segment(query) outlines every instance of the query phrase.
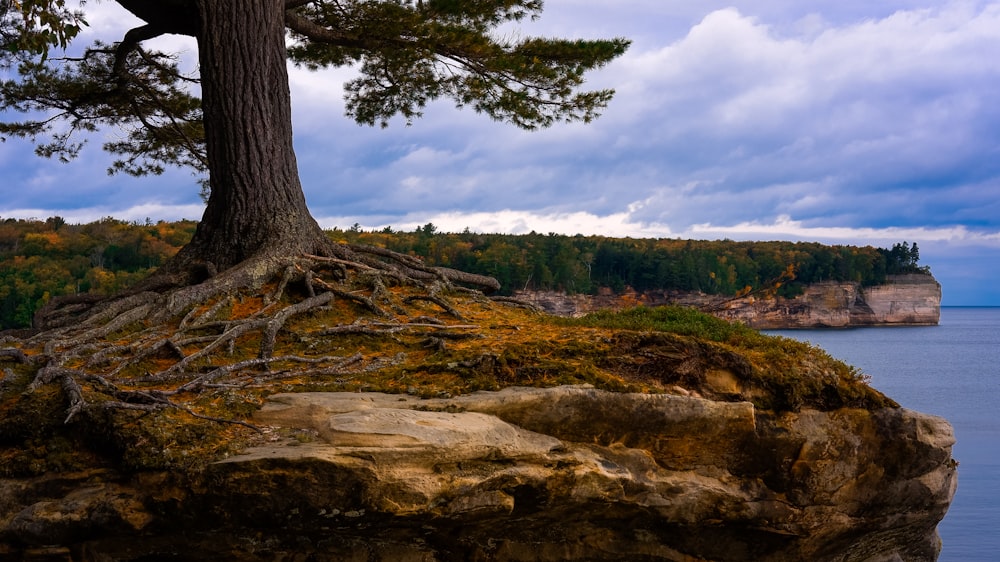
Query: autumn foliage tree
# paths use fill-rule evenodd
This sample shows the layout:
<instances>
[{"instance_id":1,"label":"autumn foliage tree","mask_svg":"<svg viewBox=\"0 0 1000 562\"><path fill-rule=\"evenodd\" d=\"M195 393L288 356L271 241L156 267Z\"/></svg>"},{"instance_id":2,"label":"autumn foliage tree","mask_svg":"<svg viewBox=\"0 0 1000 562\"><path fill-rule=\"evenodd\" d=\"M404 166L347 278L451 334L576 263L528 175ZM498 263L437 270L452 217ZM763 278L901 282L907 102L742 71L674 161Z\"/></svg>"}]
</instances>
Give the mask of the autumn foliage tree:
<instances>
[{"instance_id":1,"label":"autumn foliage tree","mask_svg":"<svg viewBox=\"0 0 1000 562\"><path fill-rule=\"evenodd\" d=\"M0 219L0 330L30 328L35 312L55 297L88 293L110 296L120 293L139 282L164 263L191 239L196 225L195 221L130 223L109 217L87 224L68 224L60 217L51 217L46 220Z\"/></svg>"},{"instance_id":2,"label":"autumn foliage tree","mask_svg":"<svg viewBox=\"0 0 1000 562\"><path fill-rule=\"evenodd\" d=\"M532 233L523 235L441 232L430 222L412 231L395 231L390 227L366 233L359 225L326 232L335 241L346 245L377 247L421 258L426 265L488 276L500 282L499 296L511 296L524 289L596 295L609 289L620 294L628 289L647 294L697 291L727 297L770 292L790 298L801 293L805 285L825 281L854 282L867 286L885 283L889 274L927 272L909 242L895 243L891 249L798 242L752 242L661 239L636 239ZM0 219L0 328L30 328L33 313L55 297L86 292L113 295L135 284L169 259L191 239L197 223L193 221L129 223L108 217L86 225L67 224L60 216L44 220Z\"/></svg>"}]
</instances>

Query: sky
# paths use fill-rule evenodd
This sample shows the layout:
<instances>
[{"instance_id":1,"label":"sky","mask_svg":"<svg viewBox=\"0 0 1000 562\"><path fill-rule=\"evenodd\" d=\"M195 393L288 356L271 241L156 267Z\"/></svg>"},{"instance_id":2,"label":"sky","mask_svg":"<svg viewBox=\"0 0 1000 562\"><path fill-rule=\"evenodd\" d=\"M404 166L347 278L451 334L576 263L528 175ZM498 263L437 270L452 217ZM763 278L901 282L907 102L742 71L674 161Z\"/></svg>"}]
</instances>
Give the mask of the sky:
<instances>
[{"instance_id":1,"label":"sky","mask_svg":"<svg viewBox=\"0 0 1000 562\"><path fill-rule=\"evenodd\" d=\"M528 232L686 239L791 240L888 247L902 241L919 244L921 260L942 284L944 306L1000 305L1000 1L898 0L753 0L547 0L541 19L503 30L506 35L587 38L627 37L634 43L625 55L589 77L586 87L616 89L616 95L599 120L525 132L441 100L409 126L399 119L385 129L360 126L345 117L341 85L353 76L352 69L290 70L296 150L308 205L322 226L409 230L431 222L441 231ZM71 222L87 222L107 216L133 221L199 219L203 208L195 178L184 169L142 179L105 174L111 158L100 151L103 130L80 159L66 165L36 157L30 144L13 138L0 145L0 218L42 218L59 215ZM118 40L132 20L114 2L88 3L90 27L78 41ZM180 50L187 61L196 58L192 41L164 36L153 46Z\"/></svg>"}]
</instances>

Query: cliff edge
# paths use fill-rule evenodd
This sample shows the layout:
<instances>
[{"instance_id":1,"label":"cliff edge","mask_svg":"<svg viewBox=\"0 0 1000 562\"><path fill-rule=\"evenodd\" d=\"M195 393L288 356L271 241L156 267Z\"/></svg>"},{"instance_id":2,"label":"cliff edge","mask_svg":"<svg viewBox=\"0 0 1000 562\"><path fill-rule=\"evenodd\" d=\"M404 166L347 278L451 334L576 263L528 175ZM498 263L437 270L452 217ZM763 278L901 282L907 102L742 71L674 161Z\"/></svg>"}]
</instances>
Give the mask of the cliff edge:
<instances>
[{"instance_id":1,"label":"cliff edge","mask_svg":"<svg viewBox=\"0 0 1000 562\"><path fill-rule=\"evenodd\" d=\"M354 529L384 528L374 546L391 552L405 545L413 559L490 560L933 560L940 548L933 523L943 517L955 488L955 468L949 453L955 437L945 420L903 409L816 411L769 415L744 402L720 402L687 396L609 393L584 386L545 389L513 388L448 399L421 400L376 394L314 393L274 396L257 416L271 425L315 431L315 443L274 442L213 467L218 488L227 497L271 489L272 505L256 505L257 515L284 517L294 509L305 520L320 513ZM347 483L318 495L308 482L316 477ZM309 466L307 480L299 467ZM301 488L284 485L299 480Z\"/></svg>"},{"instance_id":2,"label":"cliff edge","mask_svg":"<svg viewBox=\"0 0 1000 562\"><path fill-rule=\"evenodd\" d=\"M768 299L743 299L729 303L712 313L727 319L741 321L754 328L765 329L910 325L937 325L940 318L941 286L932 275L918 274L890 276L886 284L867 287L854 283L823 282L807 286L803 294L791 299L779 297Z\"/></svg>"},{"instance_id":3,"label":"cliff edge","mask_svg":"<svg viewBox=\"0 0 1000 562\"><path fill-rule=\"evenodd\" d=\"M730 298L700 293L661 292L618 295L567 295L563 293L525 291L517 293L517 297L532 303L550 313L567 316L576 316L603 309L619 309L640 304L651 306L670 304L694 307L724 319L741 322L756 329L773 329L913 325L937 325L940 317L941 286L931 274L890 275L885 284L865 287L853 282L822 282L806 286L803 293L793 298L751 296L740 298Z\"/></svg>"},{"instance_id":4,"label":"cliff edge","mask_svg":"<svg viewBox=\"0 0 1000 562\"><path fill-rule=\"evenodd\" d=\"M748 402L721 402L689 396L613 393L584 386L513 388L437 400L368 392L274 394L254 418L269 427L270 439L210 466L195 481L179 482L169 473L139 475L130 481L108 482L108 473L94 473L69 482L52 477L26 482L0 481L0 538L28 545L33 560L50 543L83 541L73 549L56 550L64 560L144 560L170 557L189 560L513 560L814 561L935 560L941 547L935 528L949 506L956 484L952 429L944 419L898 408L814 410L778 414L760 411ZM100 537L111 529L119 536Z\"/></svg>"},{"instance_id":5,"label":"cliff edge","mask_svg":"<svg viewBox=\"0 0 1000 562\"><path fill-rule=\"evenodd\" d=\"M716 561L934 561L940 550L937 529L957 486L952 429L945 420L904 409L869 385L865 375L807 343L777 337L680 307L638 308L588 319L559 318L464 291L426 296L418 286L379 287L380 308L343 290L334 304L291 318L275 336L281 355L265 367L260 364L261 337L255 334L181 365L204 387L148 376L149 369L183 360L166 344L133 351L116 331L104 356L85 348L73 361L104 364L108 353L128 354L121 370L79 377L83 384L36 383L50 340L0 348L0 561L88 562L173 560L257 562L318 561ZM226 300L230 321L202 324L190 338L199 344L244 315L257 323L263 300ZM67 422L67 387L94 401ZM98 402L92 382L115 392L120 402ZM144 343L151 329L138 322L130 328ZM164 395L175 397L171 407L150 401ZM120 389L133 376L138 392ZM358 315L359 306L384 311Z\"/></svg>"}]
</instances>

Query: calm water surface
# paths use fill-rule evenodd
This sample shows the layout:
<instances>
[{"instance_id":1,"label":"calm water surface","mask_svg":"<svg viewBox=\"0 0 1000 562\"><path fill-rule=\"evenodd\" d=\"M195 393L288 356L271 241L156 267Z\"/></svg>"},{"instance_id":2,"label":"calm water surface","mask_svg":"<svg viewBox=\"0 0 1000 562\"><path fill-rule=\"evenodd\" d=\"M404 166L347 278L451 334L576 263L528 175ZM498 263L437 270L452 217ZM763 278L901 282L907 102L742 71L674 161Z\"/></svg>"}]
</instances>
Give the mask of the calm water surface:
<instances>
[{"instance_id":1,"label":"calm water surface","mask_svg":"<svg viewBox=\"0 0 1000 562\"><path fill-rule=\"evenodd\" d=\"M872 385L908 408L945 417L954 425L957 441L952 454L959 462L958 490L948 514L938 527L945 546L939 559L943 562L1000 561L1000 308L944 307L939 325L926 327L889 327L836 330L784 330L766 332L811 342L827 350L831 355L859 368L872 377Z\"/></svg>"}]
</instances>

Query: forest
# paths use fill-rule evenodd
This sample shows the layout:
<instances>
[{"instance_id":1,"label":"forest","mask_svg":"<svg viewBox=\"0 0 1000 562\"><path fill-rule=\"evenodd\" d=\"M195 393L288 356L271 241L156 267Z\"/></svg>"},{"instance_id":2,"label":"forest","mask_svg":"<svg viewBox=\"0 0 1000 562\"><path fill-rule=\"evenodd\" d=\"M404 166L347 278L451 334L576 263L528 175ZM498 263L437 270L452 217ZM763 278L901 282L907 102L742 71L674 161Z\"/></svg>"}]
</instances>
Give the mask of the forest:
<instances>
[{"instance_id":1,"label":"forest","mask_svg":"<svg viewBox=\"0 0 1000 562\"><path fill-rule=\"evenodd\" d=\"M734 296L770 287L782 296L795 296L808 284L828 280L857 282L867 286L883 283L889 274L928 272L920 263L917 243L899 242L890 249L800 242L753 242L623 238L533 233L523 235L440 232L430 223L411 231L382 230L366 231L357 226L327 231L334 241L377 246L421 257L429 264L492 276L500 281L502 295L521 290L550 290L589 294L605 288L618 293L630 288L641 293L655 290L688 291ZM83 293L113 294L132 285L175 254L194 235L196 221L130 223L108 217L90 224L69 224L58 216L44 220L0 219L0 330L30 327L34 313L54 296Z\"/></svg>"},{"instance_id":2,"label":"forest","mask_svg":"<svg viewBox=\"0 0 1000 562\"><path fill-rule=\"evenodd\" d=\"M790 297L800 293L805 285L821 281L853 281L867 286L884 283L887 275L906 273L927 273L930 269L919 265L919 247L905 242L897 243L891 249L785 241L751 242L668 239L642 239L533 233L523 235L483 234L466 231L455 234L440 234L432 223L410 232L397 232L389 228L376 232L365 232L356 225L346 230L333 229L329 234L337 241L355 244L369 244L423 257L428 263L491 276L499 280L506 295L518 290L550 290L588 294L605 287L617 292L630 288L641 293L656 290L694 291L731 296L742 294L764 287L775 287L781 295Z\"/></svg>"},{"instance_id":3,"label":"forest","mask_svg":"<svg viewBox=\"0 0 1000 562\"><path fill-rule=\"evenodd\" d=\"M136 224L109 218L83 225L68 224L58 216L44 220L0 219L0 329L29 327L35 311L55 296L90 292L109 295L125 289L144 277L178 251L193 235L197 223L193 221L167 222Z\"/></svg>"}]
</instances>

